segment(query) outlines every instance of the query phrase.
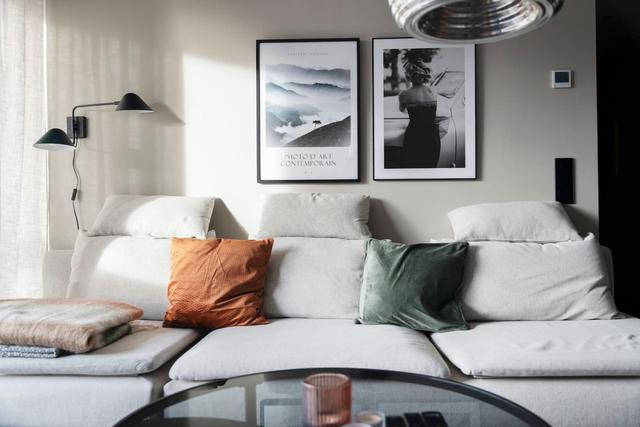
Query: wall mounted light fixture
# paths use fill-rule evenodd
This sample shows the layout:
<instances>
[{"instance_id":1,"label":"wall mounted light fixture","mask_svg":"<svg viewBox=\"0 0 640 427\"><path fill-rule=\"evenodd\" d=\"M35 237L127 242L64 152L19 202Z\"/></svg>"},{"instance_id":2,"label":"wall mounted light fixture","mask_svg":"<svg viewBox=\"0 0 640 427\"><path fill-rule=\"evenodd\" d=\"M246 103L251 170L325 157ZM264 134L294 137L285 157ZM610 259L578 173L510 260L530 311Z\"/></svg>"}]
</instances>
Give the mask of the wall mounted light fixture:
<instances>
[{"instance_id":1,"label":"wall mounted light fixture","mask_svg":"<svg viewBox=\"0 0 640 427\"><path fill-rule=\"evenodd\" d=\"M115 111L126 111L144 113L154 112L136 93L127 93L118 101L77 105L73 107L71 116L67 118L67 132L57 128L53 128L46 132L33 146L36 148L54 151L65 150L76 150L78 147L77 140L88 136L88 121L86 116L76 116L76 110L79 108L116 105ZM80 182L80 178L76 164L77 150L73 152L72 166L76 179L76 183L71 196L72 205L77 229L80 228L75 204L78 194Z\"/></svg>"}]
</instances>

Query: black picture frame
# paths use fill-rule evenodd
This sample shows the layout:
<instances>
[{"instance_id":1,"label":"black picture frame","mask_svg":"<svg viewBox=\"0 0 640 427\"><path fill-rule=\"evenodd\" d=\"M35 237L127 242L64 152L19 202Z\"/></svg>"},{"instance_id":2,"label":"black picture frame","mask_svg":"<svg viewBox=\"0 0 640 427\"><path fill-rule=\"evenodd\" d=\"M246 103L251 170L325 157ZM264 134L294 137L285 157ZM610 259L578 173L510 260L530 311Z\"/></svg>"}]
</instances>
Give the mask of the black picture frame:
<instances>
[{"instance_id":1,"label":"black picture frame","mask_svg":"<svg viewBox=\"0 0 640 427\"><path fill-rule=\"evenodd\" d=\"M371 46L372 80L371 85L372 93L372 173L374 181L426 181L439 180L443 181L450 180L455 181L478 180L478 169L476 113L476 86L475 82L476 68L476 46L472 44L464 45L436 45L407 37L381 37L372 39ZM381 71L377 69L379 54L377 45L381 42L391 43L390 49L401 49L410 46L414 48L436 48L440 49L465 48L465 78L470 80L464 84L469 85L466 96L470 108L465 108L465 114L470 120L465 122L466 133L470 138L465 141L465 148L469 149L472 155L470 165L466 165L467 172L461 176L402 176L398 177L380 176L380 157L384 163L384 156L380 152L380 145L384 143L384 112L382 116L382 125L380 118L380 111L384 109L384 104L380 98L380 88L377 79ZM432 169L421 169L427 171Z\"/></svg>"},{"instance_id":2,"label":"black picture frame","mask_svg":"<svg viewBox=\"0 0 640 427\"><path fill-rule=\"evenodd\" d=\"M360 159L362 150L361 137L361 114L360 59L360 38L312 38L290 39L262 39L256 40L256 94L257 104L256 108L257 126L257 142L256 146L257 160L257 182L261 184L284 184L335 183L356 183L361 181L361 170ZM349 164L354 173L352 177L324 178L315 178L311 179L296 177L281 179L270 179L263 176L264 171L263 162L265 158L262 152L264 148L263 127L264 123L263 104L265 100L262 93L262 85L266 83L261 77L261 46L269 44L331 43L346 42L354 43L355 51L350 70L351 82L349 95L353 99L349 117L351 125L350 140L350 146L356 145L349 159ZM353 98L353 92L354 88L356 92L355 100ZM355 138L353 134L354 128L356 133ZM355 117L356 123L351 122Z\"/></svg>"}]
</instances>

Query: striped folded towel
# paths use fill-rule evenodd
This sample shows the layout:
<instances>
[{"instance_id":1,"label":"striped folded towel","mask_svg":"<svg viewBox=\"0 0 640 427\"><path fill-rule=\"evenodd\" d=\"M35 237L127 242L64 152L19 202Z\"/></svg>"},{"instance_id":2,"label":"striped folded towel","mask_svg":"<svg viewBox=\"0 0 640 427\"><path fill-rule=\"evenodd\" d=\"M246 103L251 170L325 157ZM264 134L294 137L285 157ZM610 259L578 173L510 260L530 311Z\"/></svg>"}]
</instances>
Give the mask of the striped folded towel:
<instances>
[{"instance_id":1,"label":"striped folded towel","mask_svg":"<svg viewBox=\"0 0 640 427\"><path fill-rule=\"evenodd\" d=\"M31 346L7 345L0 345L0 357L5 358L38 358L42 359L47 358L55 358L68 353L63 350L58 348Z\"/></svg>"}]
</instances>

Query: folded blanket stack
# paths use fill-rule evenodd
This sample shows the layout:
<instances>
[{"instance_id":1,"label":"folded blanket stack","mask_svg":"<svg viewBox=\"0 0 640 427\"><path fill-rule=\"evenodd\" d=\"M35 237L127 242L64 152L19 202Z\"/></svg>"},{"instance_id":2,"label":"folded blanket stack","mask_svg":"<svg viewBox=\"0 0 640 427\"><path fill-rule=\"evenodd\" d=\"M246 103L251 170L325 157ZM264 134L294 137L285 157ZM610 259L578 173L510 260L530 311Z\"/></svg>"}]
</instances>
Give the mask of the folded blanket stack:
<instances>
[{"instance_id":1,"label":"folded blanket stack","mask_svg":"<svg viewBox=\"0 0 640 427\"><path fill-rule=\"evenodd\" d=\"M106 346L132 331L129 322L141 318L143 311L135 306L120 302L97 300L63 299L15 299L13 300L0 300L0 357L18 357L51 358L60 356L66 352L75 353L85 353Z\"/></svg>"}]
</instances>

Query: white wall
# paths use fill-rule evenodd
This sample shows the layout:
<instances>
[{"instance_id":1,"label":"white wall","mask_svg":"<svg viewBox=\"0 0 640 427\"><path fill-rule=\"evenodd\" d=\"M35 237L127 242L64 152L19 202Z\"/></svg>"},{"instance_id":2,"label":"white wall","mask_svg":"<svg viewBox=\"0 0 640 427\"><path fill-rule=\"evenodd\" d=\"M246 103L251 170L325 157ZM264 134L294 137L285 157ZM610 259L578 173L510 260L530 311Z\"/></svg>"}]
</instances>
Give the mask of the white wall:
<instances>
[{"instance_id":1,"label":"white wall","mask_svg":"<svg viewBox=\"0 0 640 427\"><path fill-rule=\"evenodd\" d=\"M62 127L74 104L115 100L128 91L137 92L158 111L150 116L111 112L107 107L88 111L91 138L80 141L79 168L82 175L81 215L86 226L91 224L107 193L213 195L222 198L214 214L215 226L221 236L244 237L256 227L260 195L266 192L301 191L369 193L374 199L371 224L375 236L410 242L451 235L445 212L461 205L490 201L554 198L554 157L576 157L577 177L577 204L570 212L582 231L597 230L597 169L595 43L595 0L568 0L559 16L540 30L513 40L477 47L478 181L373 182L371 167L371 37L401 36L383 0L49 0L48 13L49 126ZM361 184L263 185L256 184L255 39L267 38L355 37L361 37L362 168L364 177ZM73 183L70 152L50 154L50 232L52 248L71 247L76 233L69 198ZM550 90L549 71L555 68L575 69L575 88L571 90Z\"/></svg>"}]
</instances>

